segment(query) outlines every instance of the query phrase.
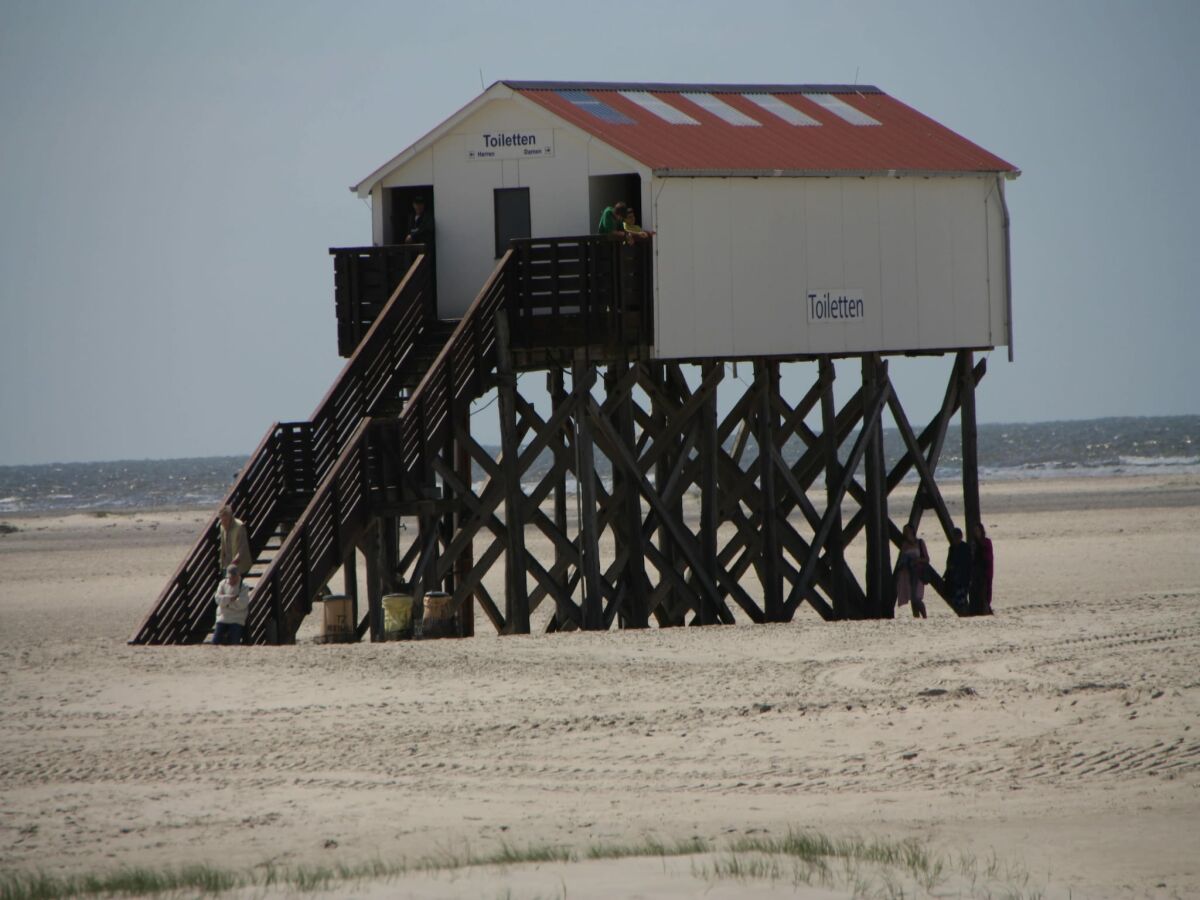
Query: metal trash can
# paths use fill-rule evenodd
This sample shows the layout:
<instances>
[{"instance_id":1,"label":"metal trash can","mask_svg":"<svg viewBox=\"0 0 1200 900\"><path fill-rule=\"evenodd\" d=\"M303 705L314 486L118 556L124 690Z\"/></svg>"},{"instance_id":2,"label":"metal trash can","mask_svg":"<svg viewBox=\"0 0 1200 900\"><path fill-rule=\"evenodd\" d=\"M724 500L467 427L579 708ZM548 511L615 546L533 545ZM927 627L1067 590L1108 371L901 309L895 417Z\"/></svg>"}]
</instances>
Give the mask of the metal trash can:
<instances>
[{"instance_id":1,"label":"metal trash can","mask_svg":"<svg viewBox=\"0 0 1200 900\"><path fill-rule=\"evenodd\" d=\"M352 619L352 605L351 600L348 596L339 594L332 594L323 598L323 616L322 629L319 639L320 643L341 643L352 642L354 637L354 623Z\"/></svg>"},{"instance_id":2,"label":"metal trash can","mask_svg":"<svg viewBox=\"0 0 1200 900\"><path fill-rule=\"evenodd\" d=\"M453 599L451 595L444 592L438 591L426 593L424 597L424 606L421 637L426 638L434 638L457 637L458 633L456 612L453 607Z\"/></svg>"}]
</instances>

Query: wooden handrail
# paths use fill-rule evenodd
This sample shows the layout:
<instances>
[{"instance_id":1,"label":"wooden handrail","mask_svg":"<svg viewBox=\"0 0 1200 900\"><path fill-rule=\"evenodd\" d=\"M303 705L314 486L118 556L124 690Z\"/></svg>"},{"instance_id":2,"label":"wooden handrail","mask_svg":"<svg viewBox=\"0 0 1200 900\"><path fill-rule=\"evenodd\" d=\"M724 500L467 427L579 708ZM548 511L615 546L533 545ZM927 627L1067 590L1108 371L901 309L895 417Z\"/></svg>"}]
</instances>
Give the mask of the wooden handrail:
<instances>
[{"instance_id":1,"label":"wooden handrail","mask_svg":"<svg viewBox=\"0 0 1200 900\"><path fill-rule=\"evenodd\" d=\"M346 438L380 400L394 393L398 374L411 355L427 318L424 310L428 285L428 257L419 255L315 410L310 422L273 424L244 466L224 500L247 525L252 552L256 558L285 519L294 485L300 484L305 496L319 484L338 459ZM220 578L217 518L215 514L131 638L130 643L196 642L204 639L213 613L211 599ZM296 477L291 456L281 453L282 434L301 442L301 455L311 462L311 470Z\"/></svg>"},{"instance_id":2,"label":"wooden handrail","mask_svg":"<svg viewBox=\"0 0 1200 900\"><path fill-rule=\"evenodd\" d=\"M371 482L368 460L373 437L398 457L401 472L412 472L426 456L424 446L444 442L451 406L479 387L484 373L492 367L495 335L494 314L504 304L503 276L514 255L507 251L414 390L397 420L362 419L348 440L254 590L247 625L252 643L290 642L313 601L311 586L324 584L334 572L369 520L373 493L383 493L390 486ZM454 378L453 366L466 366L461 378ZM459 353L464 347L472 351L464 357Z\"/></svg>"}]
</instances>

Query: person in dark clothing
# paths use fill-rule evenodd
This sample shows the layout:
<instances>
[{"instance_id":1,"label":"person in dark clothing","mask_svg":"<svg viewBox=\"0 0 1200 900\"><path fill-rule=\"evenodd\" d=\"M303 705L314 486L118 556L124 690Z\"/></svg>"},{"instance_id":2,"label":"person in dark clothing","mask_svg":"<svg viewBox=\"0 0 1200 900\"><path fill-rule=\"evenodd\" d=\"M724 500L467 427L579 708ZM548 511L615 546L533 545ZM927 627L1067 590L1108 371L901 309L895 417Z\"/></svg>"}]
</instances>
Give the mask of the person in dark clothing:
<instances>
[{"instance_id":1,"label":"person in dark clothing","mask_svg":"<svg viewBox=\"0 0 1200 900\"><path fill-rule=\"evenodd\" d=\"M422 196L418 196L413 199L412 206L412 213L409 217L407 230L404 242L408 243L423 244L431 248L434 242L434 223L432 213L427 211L425 201Z\"/></svg>"},{"instance_id":2,"label":"person in dark clothing","mask_svg":"<svg viewBox=\"0 0 1200 900\"><path fill-rule=\"evenodd\" d=\"M992 542L987 536L983 523L976 523L973 530L971 543L973 562L972 568L971 603L972 613L976 615L992 615L991 601L994 561Z\"/></svg>"},{"instance_id":3,"label":"person in dark clothing","mask_svg":"<svg viewBox=\"0 0 1200 900\"><path fill-rule=\"evenodd\" d=\"M968 595L971 583L972 564L971 547L964 541L962 529L955 528L947 556L944 577L944 582L951 595L951 603L959 613L968 613Z\"/></svg>"}]
</instances>

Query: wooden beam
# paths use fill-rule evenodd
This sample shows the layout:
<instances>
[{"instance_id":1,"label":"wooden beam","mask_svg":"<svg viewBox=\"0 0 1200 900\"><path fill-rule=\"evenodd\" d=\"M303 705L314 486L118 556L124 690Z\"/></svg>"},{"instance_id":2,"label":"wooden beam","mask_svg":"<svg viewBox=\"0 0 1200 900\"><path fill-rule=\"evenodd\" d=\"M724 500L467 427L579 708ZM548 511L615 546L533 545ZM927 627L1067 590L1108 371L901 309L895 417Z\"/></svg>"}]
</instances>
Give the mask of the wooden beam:
<instances>
[{"instance_id":1,"label":"wooden beam","mask_svg":"<svg viewBox=\"0 0 1200 900\"><path fill-rule=\"evenodd\" d=\"M777 521L778 511L775 483L773 452L775 448L775 415L772 405L772 398L778 392L779 382L778 364L762 360L755 362L755 380L758 385L759 401L757 412L758 473L762 505L761 510L762 550L758 569L763 590L765 618L769 622L784 622L782 583L779 566L780 554Z\"/></svg>"},{"instance_id":2,"label":"wooden beam","mask_svg":"<svg viewBox=\"0 0 1200 900\"><path fill-rule=\"evenodd\" d=\"M523 495L520 482L522 473L519 457L519 442L515 399L516 379L512 363L507 315L503 309L495 313L499 418L502 453L501 460L505 489L505 523L508 530L508 543L505 566L505 617L509 633L528 634L530 630L530 617L526 575L526 553L524 536Z\"/></svg>"},{"instance_id":3,"label":"wooden beam","mask_svg":"<svg viewBox=\"0 0 1200 900\"><path fill-rule=\"evenodd\" d=\"M973 376L973 352L968 349L958 352L957 367L959 372L960 416L962 451L962 481L966 540L970 541L976 527L981 520L978 467L976 413L975 404L975 380Z\"/></svg>"},{"instance_id":4,"label":"wooden beam","mask_svg":"<svg viewBox=\"0 0 1200 900\"><path fill-rule=\"evenodd\" d=\"M715 386L724 376L724 366L719 363L706 363L704 369L704 381L711 381L714 385L700 411L700 455L702 463L701 472L701 515L700 530L704 569L709 578L715 583L717 579L717 544L720 519L720 500L717 474L718 464L717 390ZM715 624L718 620L715 610L705 594L701 594L697 619L699 625ZM714 369L717 370L717 377L711 378Z\"/></svg>"},{"instance_id":5,"label":"wooden beam","mask_svg":"<svg viewBox=\"0 0 1200 900\"><path fill-rule=\"evenodd\" d=\"M851 476L861 461L874 432L880 428L879 415L890 391L890 384L885 380L882 387L868 403L859 435L842 469L843 475L822 519L821 525L814 536L808 558L804 562L801 572L790 593L786 603L788 610L794 610L803 597L805 591L817 574L820 550L826 541L837 511L847 490Z\"/></svg>"},{"instance_id":6,"label":"wooden beam","mask_svg":"<svg viewBox=\"0 0 1200 900\"><path fill-rule=\"evenodd\" d=\"M590 392L596 374L584 354L576 354L572 371L573 390L577 407L575 420L576 432L575 438L578 460L576 473L581 495L580 549L583 559L583 629L596 630L603 628L603 603L600 581L598 530L596 520L596 479L591 424L594 417L590 414L596 406ZM596 422L604 423L601 416Z\"/></svg>"}]
</instances>

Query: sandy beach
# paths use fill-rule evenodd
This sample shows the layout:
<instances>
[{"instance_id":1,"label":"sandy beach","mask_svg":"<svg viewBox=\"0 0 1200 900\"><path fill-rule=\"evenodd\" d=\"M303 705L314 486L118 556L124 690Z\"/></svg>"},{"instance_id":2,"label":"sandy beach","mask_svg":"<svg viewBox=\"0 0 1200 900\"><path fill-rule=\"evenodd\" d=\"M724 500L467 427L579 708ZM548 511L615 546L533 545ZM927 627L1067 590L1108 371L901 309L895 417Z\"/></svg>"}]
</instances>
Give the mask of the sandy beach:
<instances>
[{"instance_id":1,"label":"sandy beach","mask_svg":"<svg viewBox=\"0 0 1200 900\"><path fill-rule=\"evenodd\" d=\"M310 620L297 646L280 648L130 647L125 642L210 513L186 511L0 517L18 531L0 536L0 872L99 873L130 865L157 868L203 863L233 870L484 856L506 847L567 847L579 860L474 867L331 884L324 894L359 897L850 897L854 884L797 885L793 876L729 878L713 870L722 853L587 860L589 847L699 839L708 848L811 829L826 835L919 841L947 860L947 873L930 896L1198 897L1200 884L1200 476L1158 476L1001 482L984 486L983 506L996 551L995 618L960 620L934 595L928 619L824 624L807 606L787 625L500 637L481 619L474 640L319 646ZM890 874L867 867L858 877L885 897ZM922 529L938 562L946 552L931 516ZM502 566L495 567L491 592L502 597Z\"/></svg>"}]
</instances>

